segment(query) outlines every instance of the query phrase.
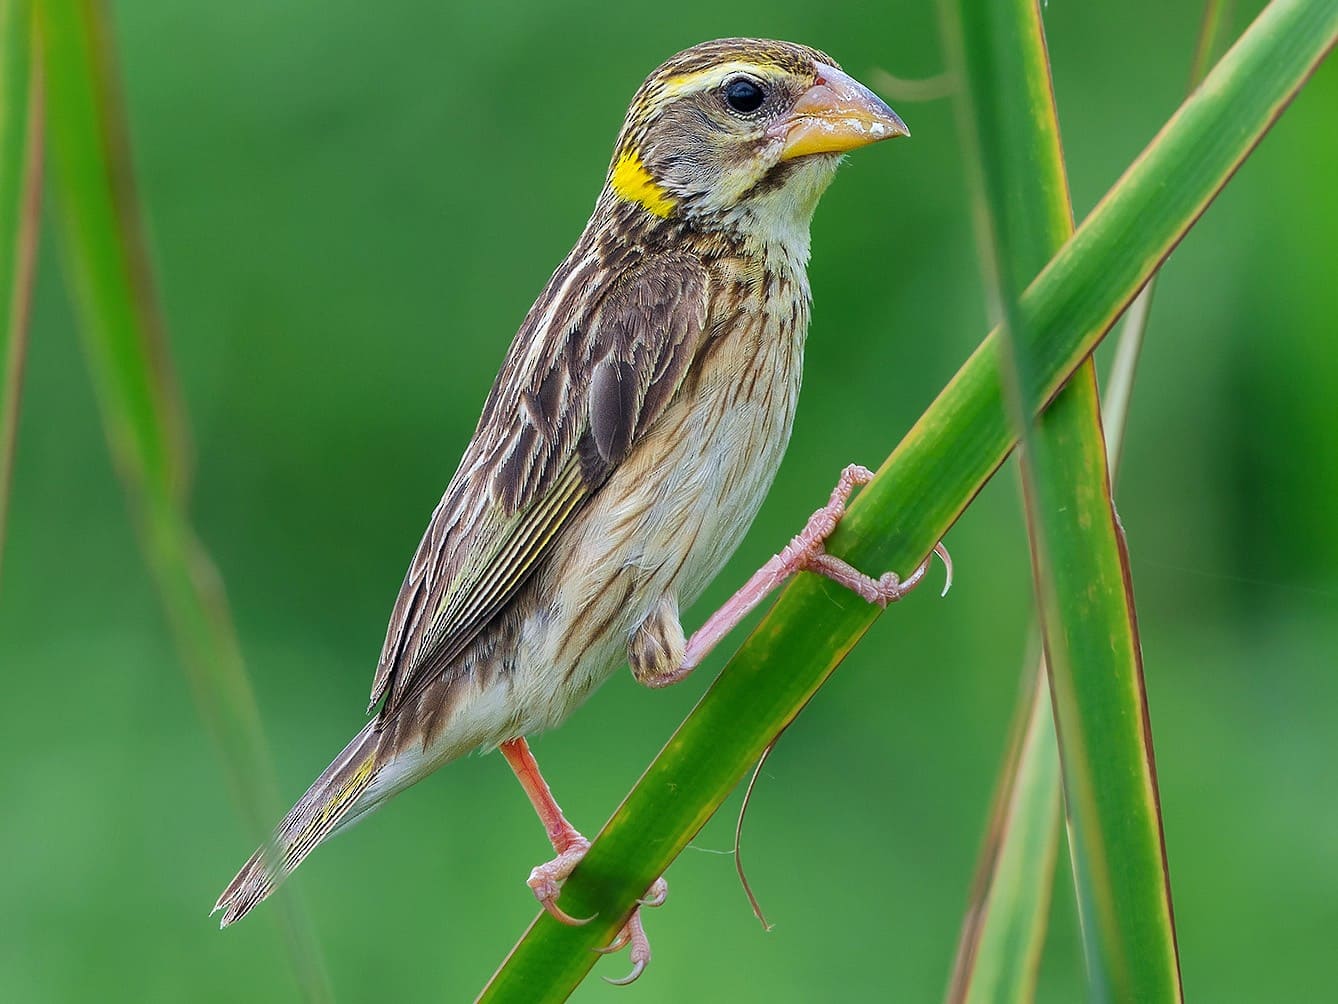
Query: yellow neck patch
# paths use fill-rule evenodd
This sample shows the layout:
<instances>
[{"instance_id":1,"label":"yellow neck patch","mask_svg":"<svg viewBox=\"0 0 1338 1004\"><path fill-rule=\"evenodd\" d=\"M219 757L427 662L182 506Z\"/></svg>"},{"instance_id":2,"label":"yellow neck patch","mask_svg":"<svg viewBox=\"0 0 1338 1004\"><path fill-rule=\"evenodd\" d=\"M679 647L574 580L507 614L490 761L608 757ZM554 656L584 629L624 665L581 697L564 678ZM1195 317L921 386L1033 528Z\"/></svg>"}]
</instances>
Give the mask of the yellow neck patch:
<instances>
[{"instance_id":1,"label":"yellow neck patch","mask_svg":"<svg viewBox=\"0 0 1338 1004\"><path fill-rule=\"evenodd\" d=\"M665 189L656 182L635 152L627 151L619 157L611 173L609 184L614 193L625 200L639 204L649 212L661 218L668 218L676 203Z\"/></svg>"}]
</instances>

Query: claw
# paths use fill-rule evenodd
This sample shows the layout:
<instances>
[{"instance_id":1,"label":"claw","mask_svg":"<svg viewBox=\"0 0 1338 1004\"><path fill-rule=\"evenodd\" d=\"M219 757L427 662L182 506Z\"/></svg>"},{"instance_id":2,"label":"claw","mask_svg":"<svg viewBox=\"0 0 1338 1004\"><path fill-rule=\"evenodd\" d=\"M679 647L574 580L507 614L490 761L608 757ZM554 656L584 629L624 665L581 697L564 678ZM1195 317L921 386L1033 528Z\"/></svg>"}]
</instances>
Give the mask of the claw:
<instances>
[{"instance_id":1,"label":"claw","mask_svg":"<svg viewBox=\"0 0 1338 1004\"><path fill-rule=\"evenodd\" d=\"M575 868L589 847L589 841L562 820L567 829L554 839L555 849L559 849L558 856L552 860L537 866L532 870L527 883L546 912L556 920L568 926L581 926L593 920L594 916L582 919L573 917L560 908L557 904L563 882Z\"/></svg>"},{"instance_id":2,"label":"claw","mask_svg":"<svg viewBox=\"0 0 1338 1004\"><path fill-rule=\"evenodd\" d=\"M945 545L940 541L934 546L933 553L939 556L945 567L946 576L944 586L941 593L941 597L946 597L953 583L953 561Z\"/></svg>"},{"instance_id":3,"label":"claw","mask_svg":"<svg viewBox=\"0 0 1338 1004\"><path fill-rule=\"evenodd\" d=\"M547 913L559 922L565 925L575 927L583 926L596 919L597 914L584 918L575 918L568 914L558 906L555 899L546 898L539 901Z\"/></svg>"},{"instance_id":4,"label":"claw","mask_svg":"<svg viewBox=\"0 0 1338 1004\"><path fill-rule=\"evenodd\" d=\"M607 983L616 986L626 986L631 984L637 980L642 974L646 968L647 962L643 960L634 963L632 971L625 977L618 979L614 979L607 977L603 977Z\"/></svg>"},{"instance_id":5,"label":"claw","mask_svg":"<svg viewBox=\"0 0 1338 1004\"><path fill-rule=\"evenodd\" d=\"M636 981L644 971L651 958L650 946L641 921L640 907L634 909L617 941L626 936L631 943L630 957L634 967L627 976L616 980L605 977L607 982L616 986L626 986Z\"/></svg>"}]
</instances>

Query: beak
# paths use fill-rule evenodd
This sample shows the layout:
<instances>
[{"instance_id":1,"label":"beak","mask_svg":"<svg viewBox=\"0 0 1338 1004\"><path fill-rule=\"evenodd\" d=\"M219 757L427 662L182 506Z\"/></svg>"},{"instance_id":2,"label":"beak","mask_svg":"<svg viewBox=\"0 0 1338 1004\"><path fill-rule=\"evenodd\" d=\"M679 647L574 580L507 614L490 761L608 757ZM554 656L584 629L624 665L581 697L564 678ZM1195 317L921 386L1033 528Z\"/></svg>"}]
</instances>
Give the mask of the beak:
<instances>
[{"instance_id":1,"label":"beak","mask_svg":"<svg viewBox=\"0 0 1338 1004\"><path fill-rule=\"evenodd\" d=\"M909 131L901 119L869 89L839 69L818 63L818 80L801 96L788 116L773 128L785 136L781 161L818 153L841 153L895 136L909 136Z\"/></svg>"}]
</instances>

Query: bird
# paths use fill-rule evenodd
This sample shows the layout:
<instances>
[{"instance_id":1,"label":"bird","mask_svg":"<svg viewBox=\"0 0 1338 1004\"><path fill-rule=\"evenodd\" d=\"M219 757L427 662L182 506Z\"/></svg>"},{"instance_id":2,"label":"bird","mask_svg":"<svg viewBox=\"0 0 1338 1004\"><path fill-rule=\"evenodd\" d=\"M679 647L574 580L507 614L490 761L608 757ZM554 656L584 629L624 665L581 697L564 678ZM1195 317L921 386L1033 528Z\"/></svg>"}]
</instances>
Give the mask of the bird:
<instances>
[{"instance_id":1,"label":"bird","mask_svg":"<svg viewBox=\"0 0 1338 1004\"><path fill-rule=\"evenodd\" d=\"M684 679L718 640L780 583L800 571L823 574L884 606L918 584L932 556L909 575L867 576L823 549L853 489L873 477L866 467L846 466L829 500L795 538L689 639L679 616L723 567L759 510L788 444L800 385L811 297L807 271L813 210L847 151L910 133L894 111L826 54L803 44L731 37L698 44L671 57L645 79L631 102L589 222L526 316L511 343L470 440L404 576L374 675L368 720L228 885L215 905L225 927L244 917L318 846L442 765L475 751L501 749L540 816L557 856L532 870L528 884L546 910L565 923L579 923L558 906L559 889L590 844L563 816L525 740L559 724L624 663L641 683L658 688ZM639 907L660 904L667 890L661 878L632 913L613 947L631 944L633 980L650 959Z\"/></svg>"}]
</instances>

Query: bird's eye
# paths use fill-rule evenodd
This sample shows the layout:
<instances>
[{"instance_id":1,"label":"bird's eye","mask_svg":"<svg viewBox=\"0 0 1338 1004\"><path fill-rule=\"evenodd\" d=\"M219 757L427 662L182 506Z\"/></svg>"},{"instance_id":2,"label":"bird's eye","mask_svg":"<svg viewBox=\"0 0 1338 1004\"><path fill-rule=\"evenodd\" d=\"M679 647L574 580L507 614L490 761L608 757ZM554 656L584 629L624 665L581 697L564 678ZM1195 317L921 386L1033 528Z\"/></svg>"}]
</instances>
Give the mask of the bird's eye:
<instances>
[{"instance_id":1,"label":"bird's eye","mask_svg":"<svg viewBox=\"0 0 1338 1004\"><path fill-rule=\"evenodd\" d=\"M765 92L760 84L750 78L741 76L732 79L724 84L723 93L725 101L732 110L741 114L749 114L760 108L766 97Z\"/></svg>"}]
</instances>

